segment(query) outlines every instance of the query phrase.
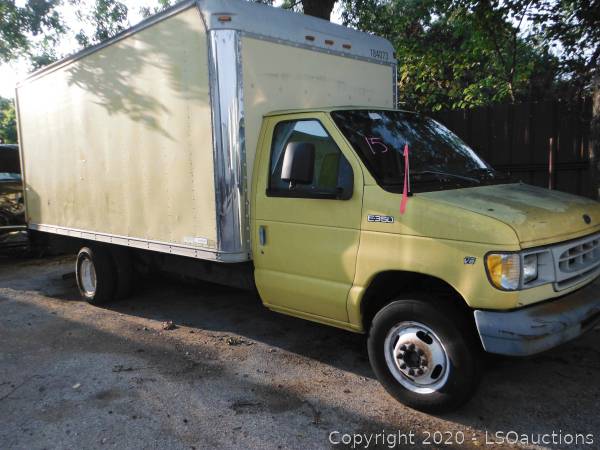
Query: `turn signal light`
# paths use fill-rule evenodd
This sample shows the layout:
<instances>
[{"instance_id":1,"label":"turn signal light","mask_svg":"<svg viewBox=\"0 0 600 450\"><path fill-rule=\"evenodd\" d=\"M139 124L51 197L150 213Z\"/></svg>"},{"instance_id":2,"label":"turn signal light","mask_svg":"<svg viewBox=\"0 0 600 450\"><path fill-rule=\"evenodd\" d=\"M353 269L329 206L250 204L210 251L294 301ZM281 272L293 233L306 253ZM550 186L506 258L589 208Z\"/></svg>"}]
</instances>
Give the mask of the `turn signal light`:
<instances>
[{"instance_id":1,"label":"turn signal light","mask_svg":"<svg viewBox=\"0 0 600 450\"><path fill-rule=\"evenodd\" d=\"M496 288L504 290L517 290L519 287L521 271L519 254L515 253L511 253L499 254L488 254L486 258L486 266L490 280Z\"/></svg>"}]
</instances>

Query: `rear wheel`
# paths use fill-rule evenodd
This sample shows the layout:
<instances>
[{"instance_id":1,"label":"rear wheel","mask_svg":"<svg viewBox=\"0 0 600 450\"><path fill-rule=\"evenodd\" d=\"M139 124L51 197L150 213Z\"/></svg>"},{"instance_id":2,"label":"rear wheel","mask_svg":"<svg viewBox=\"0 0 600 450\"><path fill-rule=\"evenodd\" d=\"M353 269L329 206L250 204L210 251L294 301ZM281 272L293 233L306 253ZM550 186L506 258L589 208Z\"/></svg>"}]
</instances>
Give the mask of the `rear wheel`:
<instances>
[{"instance_id":1,"label":"rear wheel","mask_svg":"<svg viewBox=\"0 0 600 450\"><path fill-rule=\"evenodd\" d=\"M472 338L471 326L462 314L442 302L421 300L404 299L392 302L379 311L373 320L368 339L369 358L375 373L386 390L399 401L415 409L428 412L439 413L455 409L464 403L472 396L478 383L480 375L479 348Z\"/></svg>"},{"instance_id":2,"label":"rear wheel","mask_svg":"<svg viewBox=\"0 0 600 450\"><path fill-rule=\"evenodd\" d=\"M88 246L81 249L77 255L76 266L76 278L79 291L82 297L91 304L95 305L105 303L114 299L116 291L116 269L108 249L100 246Z\"/></svg>"}]
</instances>

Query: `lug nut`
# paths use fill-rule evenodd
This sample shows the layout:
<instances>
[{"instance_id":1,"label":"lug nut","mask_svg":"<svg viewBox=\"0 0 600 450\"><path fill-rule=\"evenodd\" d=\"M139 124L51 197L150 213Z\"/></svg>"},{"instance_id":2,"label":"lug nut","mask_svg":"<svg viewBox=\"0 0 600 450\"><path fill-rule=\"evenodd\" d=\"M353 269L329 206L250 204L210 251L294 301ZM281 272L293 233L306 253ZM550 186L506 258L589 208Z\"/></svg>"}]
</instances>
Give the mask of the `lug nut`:
<instances>
[{"instance_id":1,"label":"lug nut","mask_svg":"<svg viewBox=\"0 0 600 450\"><path fill-rule=\"evenodd\" d=\"M423 375L424 371L423 370L419 368L416 373L420 376Z\"/></svg>"},{"instance_id":2,"label":"lug nut","mask_svg":"<svg viewBox=\"0 0 600 450\"><path fill-rule=\"evenodd\" d=\"M401 358L403 358L405 354L405 352L403 351L399 351L398 353L398 357Z\"/></svg>"},{"instance_id":3,"label":"lug nut","mask_svg":"<svg viewBox=\"0 0 600 450\"><path fill-rule=\"evenodd\" d=\"M424 354L423 350L419 349L418 348L417 352L419 356L423 356Z\"/></svg>"},{"instance_id":4,"label":"lug nut","mask_svg":"<svg viewBox=\"0 0 600 450\"><path fill-rule=\"evenodd\" d=\"M403 370L406 369L407 365L405 363L401 363L403 364L400 364L400 368Z\"/></svg>"},{"instance_id":5,"label":"lug nut","mask_svg":"<svg viewBox=\"0 0 600 450\"><path fill-rule=\"evenodd\" d=\"M408 349L411 351L413 351L415 349L415 345L412 343L408 345Z\"/></svg>"},{"instance_id":6,"label":"lug nut","mask_svg":"<svg viewBox=\"0 0 600 450\"><path fill-rule=\"evenodd\" d=\"M415 372L412 368L410 369L409 369L408 373L410 374L408 375L414 376Z\"/></svg>"},{"instance_id":7,"label":"lug nut","mask_svg":"<svg viewBox=\"0 0 600 450\"><path fill-rule=\"evenodd\" d=\"M400 346L400 350L405 351L407 350L407 346L403 344Z\"/></svg>"}]
</instances>

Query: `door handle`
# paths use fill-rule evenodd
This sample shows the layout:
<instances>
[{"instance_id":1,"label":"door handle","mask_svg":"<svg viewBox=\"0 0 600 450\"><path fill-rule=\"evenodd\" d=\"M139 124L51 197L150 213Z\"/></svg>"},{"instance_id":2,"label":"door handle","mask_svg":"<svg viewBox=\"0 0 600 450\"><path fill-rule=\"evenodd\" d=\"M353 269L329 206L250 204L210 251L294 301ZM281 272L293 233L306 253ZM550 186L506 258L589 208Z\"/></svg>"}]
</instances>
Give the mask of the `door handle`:
<instances>
[{"instance_id":1,"label":"door handle","mask_svg":"<svg viewBox=\"0 0 600 450\"><path fill-rule=\"evenodd\" d=\"M261 225L260 227L259 225L259 242L261 246L267 245L266 244L266 230L265 226Z\"/></svg>"}]
</instances>

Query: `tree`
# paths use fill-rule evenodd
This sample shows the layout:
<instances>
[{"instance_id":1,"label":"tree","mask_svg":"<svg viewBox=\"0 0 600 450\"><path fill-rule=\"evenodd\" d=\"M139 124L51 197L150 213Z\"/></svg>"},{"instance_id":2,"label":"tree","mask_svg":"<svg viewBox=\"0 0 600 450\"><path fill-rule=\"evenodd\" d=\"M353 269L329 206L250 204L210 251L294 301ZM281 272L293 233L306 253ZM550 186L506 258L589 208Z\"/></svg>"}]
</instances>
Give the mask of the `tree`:
<instances>
[{"instance_id":1,"label":"tree","mask_svg":"<svg viewBox=\"0 0 600 450\"><path fill-rule=\"evenodd\" d=\"M396 48L399 80L398 93L399 101L409 108L428 111L451 108L468 108L496 102L521 100L536 95L551 95L551 87L556 79L557 59L543 46L521 35L519 31L519 24L506 11L480 5L491 3L484 0L480 2L461 0L343 0L344 9L343 19L346 24L368 32L373 32L389 39Z\"/></svg>"},{"instance_id":2,"label":"tree","mask_svg":"<svg viewBox=\"0 0 600 450\"><path fill-rule=\"evenodd\" d=\"M591 170L593 191L594 197L598 200L600 200L600 76L596 75L592 81L593 85L592 104L592 117L590 127L590 166Z\"/></svg>"},{"instance_id":3,"label":"tree","mask_svg":"<svg viewBox=\"0 0 600 450\"><path fill-rule=\"evenodd\" d=\"M534 2L535 7L530 9L528 16L533 25L532 33L559 49L561 73L562 77L570 80L570 95L579 96L589 95L597 84L593 85L594 77L600 75L600 3L596 0L538 0Z\"/></svg>"},{"instance_id":4,"label":"tree","mask_svg":"<svg viewBox=\"0 0 600 450\"><path fill-rule=\"evenodd\" d=\"M128 9L125 4L117 0L95 0L94 5L90 11L79 8L76 15L83 25L87 24L92 26L93 30L92 34L84 32L83 27L75 36L77 41L83 48L103 41L109 39L129 27L128 14ZM78 7L81 5L81 0L70 0L71 6Z\"/></svg>"},{"instance_id":5,"label":"tree","mask_svg":"<svg viewBox=\"0 0 600 450\"><path fill-rule=\"evenodd\" d=\"M520 15L523 22L524 16L531 25L521 32L529 40L540 45L547 50L551 48L556 56L556 75L553 81L553 89L547 91L568 102L577 102L586 97L591 97L593 106L590 134L590 162L592 170L592 180L595 185L595 195L600 197L600 3L596 0L516 0L509 2L502 2L498 0L489 0L478 2L472 0L470 4L479 3L479 8L514 18Z\"/></svg>"},{"instance_id":6,"label":"tree","mask_svg":"<svg viewBox=\"0 0 600 450\"><path fill-rule=\"evenodd\" d=\"M324 19L329 21L330 19L333 8L337 0L285 0L281 6L283 8L292 10L316 17ZM273 5L273 0L249 0L258 3Z\"/></svg>"},{"instance_id":7,"label":"tree","mask_svg":"<svg viewBox=\"0 0 600 450\"><path fill-rule=\"evenodd\" d=\"M17 141L16 119L15 108L12 100L0 97L0 143L16 143Z\"/></svg>"},{"instance_id":8,"label":"tree","mask_svg":"<svg viewBox=\"0 0 600 450\"><path fill-rule=\"evenodd\" d=\"M302 4L303 14L309 15L327 20L330 20L332 10L337 0L302 0Z\"/></svg>"},{"instance_id":9,"label":"tree","mask_svg":"<svg viewBox=\"0 0 600 450\"><path fill-rule=\"evenodd\" d=\"M29 0L22 6L17 6L14 0L0 0L0 62L5 62L34 53L38 44L36 38L41 37L41 45L46 47L57 42L60 36L64 31L64 27L56 9L60 0Z\"/></svg>"},{"instance_id":10,"label":"tree","mask_svg":"<svg viewBox=\"0 0 600 450\"><path fill-rule=\"evenodd\" d=\"M157 0L157 6L153 7L149 7L145 6L140 8L140 12L143 17L147 18L164 10L171 6L171 1L169 0Z\"/></svg>"}]
</instances>

